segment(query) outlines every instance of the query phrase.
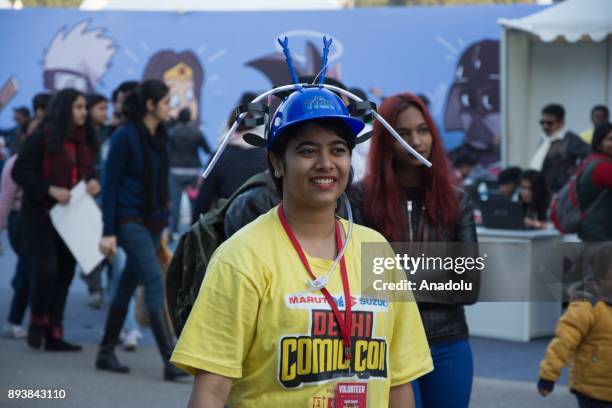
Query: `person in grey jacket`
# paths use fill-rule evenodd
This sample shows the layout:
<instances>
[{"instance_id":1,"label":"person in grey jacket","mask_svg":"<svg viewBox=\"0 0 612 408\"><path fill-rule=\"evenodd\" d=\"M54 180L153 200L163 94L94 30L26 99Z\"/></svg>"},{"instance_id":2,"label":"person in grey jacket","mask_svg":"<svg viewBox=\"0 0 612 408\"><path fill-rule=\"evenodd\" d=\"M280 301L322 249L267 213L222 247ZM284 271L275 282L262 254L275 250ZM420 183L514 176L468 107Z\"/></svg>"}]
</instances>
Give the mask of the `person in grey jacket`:
<instances>
[{"instance_id":1,"label":"person in grey jacket","mask_svg":"<svg viewBox=\"0 0 612 408\"><path fill-rule=\"evenodd\" d=\"M171 210L171 219L170 230L171 234L177 233L180 210L180 203L182 194L186 187L190 185L196 186L201 166L198 150L201 147L208 155L211 151L210 147L201 131L191 123L191 113L189 108L184 108L179 112L178 123L169 130L169 162L170 166L169 175L169 187Z\"/></svg>"}]
</instances>

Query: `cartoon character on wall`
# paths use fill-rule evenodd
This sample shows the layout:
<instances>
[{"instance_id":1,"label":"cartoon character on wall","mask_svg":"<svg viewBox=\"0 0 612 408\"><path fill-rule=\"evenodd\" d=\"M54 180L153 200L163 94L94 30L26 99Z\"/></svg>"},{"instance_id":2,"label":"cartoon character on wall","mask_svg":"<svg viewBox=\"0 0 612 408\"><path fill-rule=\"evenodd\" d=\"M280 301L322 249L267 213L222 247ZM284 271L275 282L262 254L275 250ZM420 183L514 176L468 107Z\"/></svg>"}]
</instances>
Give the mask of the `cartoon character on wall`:
<instances>
[{"instance_id":1,"label":"cartoon character on wall","mask_svg":"<svg viewBox=\"0 0 612 408\"><path fill-rule=\"evenodd\" d=\"M458 62L454 81L448 94L444 118L446 131L465 131L463 145L451 152L451 156L466 153L472 156L481 164L487 166L493 166L500 161L500 116L499 96L500 92L499 73L499 42L495 40L483 40L472 44L463 52Z\"/></svg>"},{"instance_id":2,"label":"cartoon character on wall","mask_svg":"<svg viewBox=\"0 0 612 408\"><path fill-rule=\"evenodd\" d=\"M193 122L199 122L199 112L201 104L201 91L204 79L204 70L200 62L195 53L189 50L178 53L172 50L161 50L150 57L144 70L143 76L143 80L152 79L162 80L170 89L171 116L176 119L180 110L186 107L190 109Z\"/></svg>"},{"instance_id":3,"label":"cartoon character on wall","mask_svg":"<svg viewBox=\"0 0 612 408\"><path fill-rule=\"evenodd\" d=\"M53 38L43 57L43 79L44 87L50 91L56 91L68 87L72 87L86 93L93 93L101 83L101 79L111 66L111 60L118 49L114 39L105 35L105 28L90 28L91 20L89 19L80 22L71 29L66 26L62 27Z\"/></svg>"},{"instance_id":4,"label":"cartoon character on wall","mask_svg":"<svg viewBox=\"0 0 612 408\"><path fill-rule=\"evenodd\" d=\"M294 54L293 57L296 71L299 77L306 76L317 76L321 71L321 57L319 41L325 34L328 38L333 37L326 33L311 31L297 30L277 35L277 38L284 38L286 35L292 43L295 39L313 38L317 40L305 39L305 55L300 55ZM292 80L286 65L285 58L282 52L278 51L252 60L244 64L256 69L265 75L270 81L273 87L291 84ZM333 40L333 48L336 51L329 58L330 62L341 57L343 47L340 41L335 38ZM326 76L330 78L339 79L339 73L340 67L338 63L333 66L328 66Z\"/></svg>"},{"instance_id":5,"label":"cartoon character on wall","mask_svg":"<svg viewBox=\"0 0 612 408\"><path fill-rule=\"evenodd\" d=\"M245 65L255 68L264 74L270 81L273 87L276 87L292 83L291 77L287 68L284 55L280 52L266 55L266 56L249 61ZM295 66L298 76L316 76L321 70L321 55L318 49L311 41L306 42L307 58L305 65L296 64ZM336 68L328 70L327 77L336 78L337 74Z\"/></svg>"},{"instance_id":6,"label":"cartoon character on wall","mask_svg":"<svg viewBox=\"0 0 612 408\"><path fill-rule=\"evenodd\" d=\"M305 52L303 55L293 54L294 64L298 77L316 77L321 71L321 55L319 43L314 41L320 41L323 36L332 37L328 34L320 32L305 30L297 30L277 35L276 38L281 38L288 37L291 43L295 40L300 40L305 41ZM289 84L293 82L290 74L288 70L284 54L281 51L265 55L246 62L245 65L254 68L263 74L270 82L273 88ZM340 64L338 63L332 66L328 63L326 77L339 80ZM336 52L330 56L329 61L337 59L341 56L343 47L340 41L335 38L333 40L333 48ZM269 106L271 112L275 112L282 100L275 95L271 99Z\"/></svg>"}]
</instances>

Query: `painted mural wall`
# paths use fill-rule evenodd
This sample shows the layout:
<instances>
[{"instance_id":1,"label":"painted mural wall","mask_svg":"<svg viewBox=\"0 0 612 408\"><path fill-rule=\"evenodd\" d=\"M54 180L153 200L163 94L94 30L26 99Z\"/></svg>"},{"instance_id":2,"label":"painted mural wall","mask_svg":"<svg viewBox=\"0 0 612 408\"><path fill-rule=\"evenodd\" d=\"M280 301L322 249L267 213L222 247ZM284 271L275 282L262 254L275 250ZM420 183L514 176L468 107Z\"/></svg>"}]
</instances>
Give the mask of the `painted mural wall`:
<instances>
[{"instance_id":1,"label":"painted mural wall","mask_svg":"<svg viewBox=\"0 0 612 408\"><path fill-rule=\"evenodd\" d=\"M146 12L89 12L56 9L0 10L0 127L11 127L13 107L30 106L31 97L37 92L72 87L109 96L114 88L123 80L157 78L170 85L173 113L187 106L213 145L244 90L259 92L291 81L276 38L288 36L299 74L315 75L321 70L320 53L323 34L334 39L327 76L338 79L348 86L362 88L374 102L379 102L374 95L388 95L405 91L424 94L430 101L430 108L443 134L447 149L454 155L467 150L486 165L494 164L499 158L500 141L499 84L499 18L518 18L538 11L538 6L516 5L508 6L433 7L393 8L295 12L202 12L184 13Z\"/></svg>"}]
</instances>

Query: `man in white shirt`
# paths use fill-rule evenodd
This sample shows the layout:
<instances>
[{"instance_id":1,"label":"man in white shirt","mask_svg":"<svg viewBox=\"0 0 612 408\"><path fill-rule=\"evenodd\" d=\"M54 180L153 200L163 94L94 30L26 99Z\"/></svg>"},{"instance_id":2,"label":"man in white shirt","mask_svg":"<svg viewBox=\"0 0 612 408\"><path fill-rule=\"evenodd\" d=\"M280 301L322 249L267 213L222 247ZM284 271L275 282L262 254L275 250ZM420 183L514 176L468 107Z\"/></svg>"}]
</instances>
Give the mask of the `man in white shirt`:
<instances>
[{"instance_id":1,"label":"man in white shirt","mask_svg":"<svg viewBox=\"0 0 612 408\"><path fill-rule=\"evenodd\" d=\"M590 153L590 146L583 142L578 135L573 132L566 129L565 124L565 109L559 104L549 104L542 109L540 124L545 135L544 140L533 157L530 164L530 168L540 171L544 174L549 190L554 193L561 189L573 173L577 164Z\"/></svg>"}]
</instances>

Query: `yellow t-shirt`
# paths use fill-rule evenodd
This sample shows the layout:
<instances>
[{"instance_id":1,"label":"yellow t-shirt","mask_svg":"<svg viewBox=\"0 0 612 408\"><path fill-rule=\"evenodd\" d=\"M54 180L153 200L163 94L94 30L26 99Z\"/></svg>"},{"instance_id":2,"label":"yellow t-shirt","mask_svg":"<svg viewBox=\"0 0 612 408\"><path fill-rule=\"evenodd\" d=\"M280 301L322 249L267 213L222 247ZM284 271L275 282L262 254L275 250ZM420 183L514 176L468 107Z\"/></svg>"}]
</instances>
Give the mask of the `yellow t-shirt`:
<instances>
[{"instance_id":1,"label":"yellow t-shirt","mask_svg":"<svg viewBox=\"0 0 612 408\"><path fill-rule=\"evenodd\" d=\"M355 224L345 255L350 285L352 311L352 377L344 359L341 337L328 303L320 292L308 291L307 283L309 276L285 232L278 216L276 207L235 234L218 248L211 260L197 300L179 339L171 359L175 365L193 374L199 369L235 379L227 402L229 407L332 407L337 382L367 382L368 407L387 407L389 388L409 382L431 371L433 367L429 349L416 303L412 302L395 302L361 296L361 242L386 242L381 235L370 229ZM326 286L343 314L345 301L340 271L338 266ZM325 275L333 261L308 257L311 268L317 276ZM348 231L347 221L342 220L344 230Z\"/></svg>"}]
</instances>

